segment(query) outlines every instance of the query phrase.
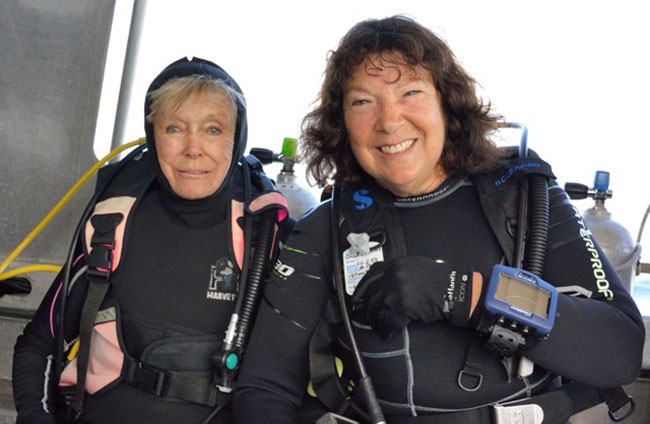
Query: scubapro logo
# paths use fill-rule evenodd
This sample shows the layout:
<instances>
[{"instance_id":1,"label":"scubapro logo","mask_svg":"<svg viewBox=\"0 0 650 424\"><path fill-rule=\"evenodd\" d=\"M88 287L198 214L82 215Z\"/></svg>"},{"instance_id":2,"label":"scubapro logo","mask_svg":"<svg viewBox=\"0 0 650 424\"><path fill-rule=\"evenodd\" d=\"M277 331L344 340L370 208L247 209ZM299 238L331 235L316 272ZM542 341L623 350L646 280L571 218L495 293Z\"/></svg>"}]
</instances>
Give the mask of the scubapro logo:
<instances>
[{"instance_id":1,"label":"scubapro logo","mask_svg":"<svg viewBox=\"0 0 650 424\"><path fill-rule=\"evenodd\" d=\"M507 170L506 173L496 180L495 180L493 185L498 186L508 181L516 172L530 168L539 168L541 165L538 163L530 162L528 163L523 163L512 167Z\"/></svg>"},{"instance_id":2,"label":"scubapro logo","mask_svg":"<svg viewBox=\"0 0 650 424\"><path fill-rule=\"evenodd\" d=\"M368 196L369 190L361 189L356 191L353 195L353 200L359 204L355 205L356 209L361 210L365 209L371 206L373 202L372 198Z\"/></svg>"}]
</instances>

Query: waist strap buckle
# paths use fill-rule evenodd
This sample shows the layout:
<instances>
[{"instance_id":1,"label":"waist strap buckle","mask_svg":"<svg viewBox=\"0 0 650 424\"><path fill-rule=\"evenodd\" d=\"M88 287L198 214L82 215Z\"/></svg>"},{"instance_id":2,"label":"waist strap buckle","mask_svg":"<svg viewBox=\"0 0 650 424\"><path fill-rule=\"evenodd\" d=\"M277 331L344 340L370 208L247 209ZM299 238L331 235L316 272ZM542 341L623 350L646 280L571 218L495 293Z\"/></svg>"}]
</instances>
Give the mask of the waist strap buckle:
<instances>
[{"instance_id":1,"label":"waist strap buckle","mask_svg":"<svg viewBox=\"0 0 650 424\"><path fill-rule=\"evenodd\" d=\"M543 409L537 404L524 404L520 405L507 406L497 405L493 405L493 415L496 424L541 424L544 417Z\"/></svg>"}]
</instances>

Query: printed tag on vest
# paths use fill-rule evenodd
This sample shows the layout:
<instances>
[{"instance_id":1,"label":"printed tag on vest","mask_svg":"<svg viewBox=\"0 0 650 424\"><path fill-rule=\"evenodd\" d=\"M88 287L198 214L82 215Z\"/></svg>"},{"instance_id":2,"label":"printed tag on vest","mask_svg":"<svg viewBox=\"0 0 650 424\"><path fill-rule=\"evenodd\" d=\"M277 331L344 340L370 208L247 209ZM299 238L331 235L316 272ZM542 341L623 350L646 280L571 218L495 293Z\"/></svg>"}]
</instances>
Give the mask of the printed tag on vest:
<instances>
[{"instance_id":1,"label":"printed tag on vest","mask_svg":"<svg viewBox=\"0 0 650 424\"><path fill-rule=\"evenodd\" d=\"M234 271L234 264L227 258L219 258L214 265L211 266L210 278L209 285L206 297L209 299L229 301L235 301L239 288L239 283L238 276Z\"/></svg>"},{"instance_id":2,"label":"printed tag on vest","mask_svg":"<svg viewBox=\"0 0 650 424\"><path fill-rule=\"evenodd\" d=\"M358 284L368 270L375 262L379 262L384 260L383 249L379 242L370 241L369 246L370 250L369 253L364 253L353 246L347 249L343 252L343 268L346 286L346 294L352 295Z\"/></svg>"}]
</instances>

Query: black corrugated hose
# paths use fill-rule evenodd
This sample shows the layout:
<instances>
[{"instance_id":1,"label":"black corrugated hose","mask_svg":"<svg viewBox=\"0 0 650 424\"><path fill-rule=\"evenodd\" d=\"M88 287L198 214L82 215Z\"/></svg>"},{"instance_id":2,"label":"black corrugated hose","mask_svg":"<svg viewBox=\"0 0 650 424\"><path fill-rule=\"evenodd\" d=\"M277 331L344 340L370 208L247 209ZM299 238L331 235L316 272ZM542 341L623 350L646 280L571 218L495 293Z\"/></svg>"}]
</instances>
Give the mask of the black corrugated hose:
<instances>
[{"instance_id":1,"label":"black corrugated hose","mask_svg":"<svg viewBox=\"0 0 650 424\"><path fill-rule=\"evenodd\" d=\"M529 177L530 195L530 202L529 213L530 219L529 236L527 245L525 266L527 270L539 276L543 275L546 253L547 239L549 224L549 197L546 177L539 175L532 175Z\"/></svg>"},{"instance_id":2,"label":"black corrugated hose","mask_svg":"<svg viewBox=\"0 0 650 424\"><path fill-rule=\"evenodd\" d=\"M264 282L271 252L277 211L276 209L271 209L263 212L258 229L258 234L255 246L255 251L249 271L249 276L246 290L242 304L237 333L234 345L240 349L240 356L243 351L247 343L249 335L249 331L254 323L256 313L262 296L263 282Z\"/></svg>"}]
</instances>

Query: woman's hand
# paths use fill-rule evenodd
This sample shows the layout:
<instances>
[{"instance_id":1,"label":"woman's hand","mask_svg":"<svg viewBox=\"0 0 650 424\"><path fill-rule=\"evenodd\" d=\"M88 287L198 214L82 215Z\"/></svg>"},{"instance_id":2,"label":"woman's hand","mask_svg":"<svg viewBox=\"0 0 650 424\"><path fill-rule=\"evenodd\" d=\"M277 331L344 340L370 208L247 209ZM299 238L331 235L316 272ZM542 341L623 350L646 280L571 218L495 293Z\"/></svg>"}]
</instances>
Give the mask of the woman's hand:
<instances>
[{"instance_id":1,"label":"woman's hand","mask_svg":"<svg viewBox=\"0 0 650 424\"><path fill-rule=\"evenodd\" d=\"M360 282L353 295L354 310L360 314L382 337L387 338L394 332L406 326L413 320L429 323L446 319L454 326L467 327L480 297L482 282L482 275L469 269L459 269L441 259L433 259L422 257L404 256L389 262L379 262L374 264Z\"/></svg>"}]
</instances>

